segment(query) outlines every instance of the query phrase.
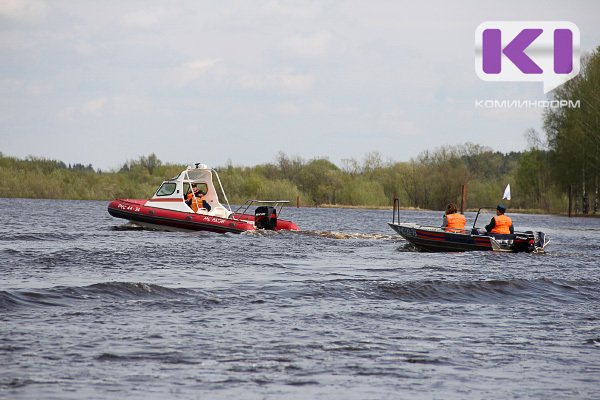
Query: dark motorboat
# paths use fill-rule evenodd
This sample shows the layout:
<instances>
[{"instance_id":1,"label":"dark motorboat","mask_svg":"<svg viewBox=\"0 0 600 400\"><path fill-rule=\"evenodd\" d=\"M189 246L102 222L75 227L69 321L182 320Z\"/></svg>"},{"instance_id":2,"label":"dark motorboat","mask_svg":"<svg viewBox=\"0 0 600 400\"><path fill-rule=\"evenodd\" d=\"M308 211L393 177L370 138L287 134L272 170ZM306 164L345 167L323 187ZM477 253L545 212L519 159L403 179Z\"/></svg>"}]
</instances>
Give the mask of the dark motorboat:
<instances>
[{"instance_id":1,"label":"dark motorboat","mask_svg":"<svg viewBox=\"0 0 600 400\"><path fill-rule=\"evenodd\" d=\"M400 223L399 212L399 202L394 202L394 208L393 221L388 225L415 247L420 250L434 252L492 251L542 253L549 242L549 238L542 232L525 231L507 235L490 234L481 227L477 227L477 223L482 221L481 215L493 207L483 207L479 209L472 228L463 230L418 225L413 223Z\"/></svg>"}]
</instances>

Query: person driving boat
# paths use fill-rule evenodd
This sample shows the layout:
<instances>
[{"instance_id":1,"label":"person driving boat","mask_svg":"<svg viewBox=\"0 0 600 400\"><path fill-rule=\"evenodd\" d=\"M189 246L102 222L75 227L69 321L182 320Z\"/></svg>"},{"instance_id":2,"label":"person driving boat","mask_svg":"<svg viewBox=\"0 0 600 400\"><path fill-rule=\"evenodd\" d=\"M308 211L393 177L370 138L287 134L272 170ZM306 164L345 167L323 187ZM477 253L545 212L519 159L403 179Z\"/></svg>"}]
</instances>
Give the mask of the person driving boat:
<instances>
[{"instance_id":1,"label":"person driving boat","mask_svg":"<svg viewBox=\"0 0 600 400\"><path fill-rule=\"evenodd\" d=\"M514 227L511 218L505 215L506 210L506 206L499 204L496 210L496 216L493 217L488 225L485 226L486 231L493 234L514 234Z\"/></svg>"},{"instance_id":2,"label":"person driving boat","mask_svg":"<svg viewBox=\"0 0 600 400\"><path fill-rule=\"evenodd\" d=\"M198 212L198 208L203 208L210 212L211 207L208 203L205 198L206 193L203 193L194 182L192 185L192 190L187 194L185 203L195 212Z\"/></svg>"}]
</instances>

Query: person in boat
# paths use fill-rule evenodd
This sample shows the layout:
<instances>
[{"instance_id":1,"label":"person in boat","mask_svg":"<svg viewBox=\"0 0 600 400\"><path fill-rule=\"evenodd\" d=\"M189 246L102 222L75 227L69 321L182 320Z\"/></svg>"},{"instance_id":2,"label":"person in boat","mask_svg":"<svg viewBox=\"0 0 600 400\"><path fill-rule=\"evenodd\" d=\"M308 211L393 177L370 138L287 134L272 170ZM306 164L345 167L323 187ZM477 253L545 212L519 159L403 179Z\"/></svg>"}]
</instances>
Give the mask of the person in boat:
<instances>
[{"instance_id":1,"label":"person in boat","mask_svg":"<svg viewBox=\"0 0 600 400\"><path fill-rule=\"evenodd\" d=\"M208 203L205 198L205 194L198 188L196 184L192 184L192 190L187 194L186 203L194 212L198 211L199 206L202 206L199 208L204 208L208 211L210 211L211 207Z\"/></svg>"},{"instance_id":2,"label":"person in boat","mask_svg":"<svg viewBox=\"0 0 600 400\"><path fill-rule=\"evenodd\" d=\"M505 215L506 210L506 206L499 204L496 210L496 216L493 217L488 225L485 226L486 232L494 234L514 234L514 229L513 224L511 218Z\"/></svg>"},{"instance_id":3,"label":"person in boat","mask_svg":"<svg viewBox=\"0 0 600 400\"><path fill-rule=\"evenodd\" d=\"M442 228L448 231L464 230L466 223L466 219L464 215L458 213L458 209L456 203L448 203L443 220Z\"/></svg>"}]
</instances>

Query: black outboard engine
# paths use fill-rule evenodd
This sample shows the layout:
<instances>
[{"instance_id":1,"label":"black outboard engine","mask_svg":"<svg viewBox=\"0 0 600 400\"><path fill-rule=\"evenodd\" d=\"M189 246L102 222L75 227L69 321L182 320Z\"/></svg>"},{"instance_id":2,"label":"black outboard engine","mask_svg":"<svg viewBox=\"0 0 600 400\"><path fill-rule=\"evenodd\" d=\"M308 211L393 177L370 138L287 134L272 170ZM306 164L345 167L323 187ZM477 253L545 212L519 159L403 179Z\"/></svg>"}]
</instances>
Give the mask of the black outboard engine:
<instances>
[{"instance_id":1,"label":"black outboard engine","mask_svg":"<svg viewBox=\"0 0 600 400\"><path fill-rule=\"evenodd\" d=\"M276 208L271 206L258 206L255 211L255 219L254 221L256 229L275 230L277 223L277 215Z\"/></svg>"},{"instance_id":2,"label":"black outboard engine","mask_svg":"<svg viewBox=\"0 0 600 400\"><path fill-rule=\"evenodd\" d=\"M535 251L542 252L544 251L545 247L549 242L549 240L544 232L537 231L539 232L534 232L534 247Z\"/></svg>"}]
</instances>

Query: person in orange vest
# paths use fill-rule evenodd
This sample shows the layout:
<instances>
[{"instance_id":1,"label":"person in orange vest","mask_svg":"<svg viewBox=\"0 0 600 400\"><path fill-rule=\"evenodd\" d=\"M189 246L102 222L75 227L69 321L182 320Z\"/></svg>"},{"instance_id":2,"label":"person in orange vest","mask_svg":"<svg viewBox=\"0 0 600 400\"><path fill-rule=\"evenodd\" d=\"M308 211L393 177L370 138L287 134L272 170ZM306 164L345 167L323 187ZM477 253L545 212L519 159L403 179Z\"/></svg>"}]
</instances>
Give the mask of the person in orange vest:
<instances>
[{"instance_id":1,"label":"person in orange vest","mask_svg":"<svg viewBox=\"0 0 600 400\"><path fill-rule=\"evenodd\" d=\"M199 190L196 184L192 184L192 191L187 194L186 200L186 204L191 207L194 212L197 212L199 208L204 208L210 211L211 207L206 201L203 192Z\"/></svg>"},{"instance_id":2,"label":"person in orange vest","mask_svg":"<svg viewBox=\"0 0 600 400\"><path fill-rule=\"evenodd\" d=\"M466 223L466 219L464 215L458 213L457 205L453 203L448 203L443 220L442 228L443 228L447 231L451 231L464 230Z\"/></svg>"},{"instance_id":3,"label":"person in orange vest","mask_svg":"<svg viewBox=\"0 0 600 400\"><path fill-rule=\"evenodd\" d=\"M514 229L513 224L511 218L505 215L506 209L505 205L499 204L496 210L496 215L491 219L490 224L486 225L485 228L488 233L499 234L514 234Z\"/></svg>"}]
</instances>

